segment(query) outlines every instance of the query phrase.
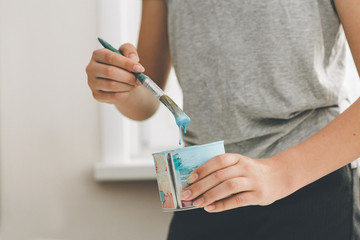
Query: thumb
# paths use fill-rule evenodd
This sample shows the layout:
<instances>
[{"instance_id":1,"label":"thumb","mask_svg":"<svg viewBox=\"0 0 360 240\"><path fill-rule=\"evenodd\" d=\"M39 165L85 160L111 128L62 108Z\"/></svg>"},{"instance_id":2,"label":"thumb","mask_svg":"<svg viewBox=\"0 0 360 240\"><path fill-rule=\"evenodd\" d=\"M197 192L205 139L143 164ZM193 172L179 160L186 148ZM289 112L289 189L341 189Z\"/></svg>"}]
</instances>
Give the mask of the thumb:
<instances>
[{"instance_id":1,"label":"thumb","mask_svg":"<svg viewBox=\"0 0 360 240\"><path fill-rule=\"evenodd\" d=\"M122 52L125 57L129 58L134 61L139 62L139 58L136 47L133 45L129 43L124 43L126 44L121 45L119 50Z\"/></svg>"}]
</instances>

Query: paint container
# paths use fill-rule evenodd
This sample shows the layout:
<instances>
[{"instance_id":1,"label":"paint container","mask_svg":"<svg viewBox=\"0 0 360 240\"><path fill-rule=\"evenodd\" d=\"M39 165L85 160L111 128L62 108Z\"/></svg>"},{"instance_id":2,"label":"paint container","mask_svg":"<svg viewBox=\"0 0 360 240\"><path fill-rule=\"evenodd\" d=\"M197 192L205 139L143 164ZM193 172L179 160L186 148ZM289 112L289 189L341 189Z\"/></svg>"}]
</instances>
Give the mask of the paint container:
<instances>
[{"instance_id":1,"label":"paint container","mask_svg":"<svg viewBox=\"0 0 360 240\"><path fill-rule=\"evenodd\" d=\"M215 142L202 145L198 145L155 153L153 154L160 197L162 207L163 211L176 211L193 209L198 208L194 206L192 201L181 200L181 191L190 185L187 180L190 173L205 162L218 155L225 153L223 140Z\"/></svg>"}]
</instances>

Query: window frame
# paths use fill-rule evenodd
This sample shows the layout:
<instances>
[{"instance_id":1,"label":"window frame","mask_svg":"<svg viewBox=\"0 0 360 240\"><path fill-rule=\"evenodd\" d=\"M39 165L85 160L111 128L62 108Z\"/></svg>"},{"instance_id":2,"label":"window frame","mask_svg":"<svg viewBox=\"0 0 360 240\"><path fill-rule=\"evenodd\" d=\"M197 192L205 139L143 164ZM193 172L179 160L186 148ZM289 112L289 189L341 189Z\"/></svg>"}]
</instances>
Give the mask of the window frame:
<instances>
[{"instance_id":1,"label":"window frame","mask_svg":"<svg viewBox=\"0 0 360 240\"><path fill-rule=\"evenodd\" d=\"M159 109L151 119L143 122L139 122L133 121L121 115L113 105L100 103L100 124L101 160L95 164L94 171L94 176L97 181L136 180L155 180L156 176L152 157L152 153L181 147L178 144L178 129L171 114L164 106L160 105ZM98 33L100 37L113 44L129 42L136 46L138 36L141 14L141 0L98 0ZM166 92L177 102L179 106L182 106L182 93L172 70L167 85ZM97 47L101 48L100 43Z\"/></svg>"}]
</instances>

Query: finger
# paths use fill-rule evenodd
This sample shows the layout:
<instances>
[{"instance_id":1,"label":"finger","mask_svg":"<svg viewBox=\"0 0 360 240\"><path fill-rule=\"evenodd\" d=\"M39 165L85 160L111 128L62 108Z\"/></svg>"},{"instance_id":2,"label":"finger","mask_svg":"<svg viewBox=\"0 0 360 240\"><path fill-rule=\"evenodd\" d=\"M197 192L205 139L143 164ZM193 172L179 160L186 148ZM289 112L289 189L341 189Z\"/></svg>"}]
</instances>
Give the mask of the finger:
<instances>
[{"instance_id":1,"label":"finger","mask_svg":"<svg viewBox=\"0 0 360 240\"><path fill-rule=\"evenodd\" d=\"M140 59L139 58L136 47L133 45L129 43L124 43L120 48L120 50L124 55L125 56L137 62L139 62Z\"/></svg>"},{"instance_id":2,"label":"finger","mask_svg":"<svg viewBox=\"0 0 360 240\"><path fill-rule=\"evenodd\" d=\"M92 86L92 89L100 90L106 92L125 92L130 91L134 89L134 86L128 84L115 81L107 79L96 79L94 86Z\"/></svg>"},{"instance_id":3,"label":"finger","mask_svg":"<svg viewBox=\"0 0 360 240\"><path fill-rule=\"evenodd\" d=\"M96 64L94 67L94 72L96 72L96 77L99 78L103 78L112 80L129 84L135 86L136 84L136 77L132 74L120 68L108 65L102 64Z\"/></svg>"},{"instance_id":4,"label":"finger","mask_svg":"<svg viewBox=\"0 0 360 240\"><path fill-rule=\"evenodd\" d=\"M242 192L250 191L251 187L249 182L247 178L241 177L236 177L238 178L233 178L221 183L208 191L198 198L194 203L195 206L202 207L206 206L214 202L228 197L229 196Z\"/></svg>"},{"instance_id":5,"label":"finger","mask_svg":"<svg viewBox=\"0 0 360 240\"><path fill-rule=\"evenodd\" d=\"M234 165L229 167L216 171L202 179L189 186L188 188L184 189L182 196L184 200L190 200L195 198L204 193L210 189L218 185L227 180L235 178L241 176L242 172L240 168L238 165Z\"/></svg>"},{"instance_id":6,"label":"finger","mask_svg":"<svg viewBox=\"0 0 360 240\"><path fill-rule=\"evenodd\" d=\"M95 50L93 53L93 57L92 57L96 62L101 63L108 65L114 66L125 69L126 70L130 72L142 72L145 70L143 66L137 62L129 58L117 53L111 51L107 49L98 49L100 50Z\"/></svg>"},{"instance_id":7,"label":"finger","mask_svg":"<svg viewBox=\"0 0 360 240\"><path fill-rule=\"evenodd\" d=\"M93 96L97 101L107 103L113 104L116 103L121 103L125 101L129 96L130 92L110 92L98 91L94 91L93 94Z\"/></svg>"},{"instance_id":8,"label":"finger","mask_svg":"<svg viewBox=\"0 0 360 240\"><path fill-rule=\"evenodd\" d=\"M204 209L208 212L220 212L240 207L248 206L253 205L257 205L256 200L255 194L252 192L243 192L238 194L237 194L228 198L211 204L206 206Z\"/></svg>"},{"instance_id":9,"label":"finger","mask_svg":"<svg viewBox=\"0 0 360 240\"><path fill-rule=\"evenodd\" d=\"M215 157L211 159L199 167L194 170L190 175L187 182L191 183L195 182L220 169L221 169L234 165L238 162L238 157L234 154L223 154Z\"/></svg>"}]
</instances>

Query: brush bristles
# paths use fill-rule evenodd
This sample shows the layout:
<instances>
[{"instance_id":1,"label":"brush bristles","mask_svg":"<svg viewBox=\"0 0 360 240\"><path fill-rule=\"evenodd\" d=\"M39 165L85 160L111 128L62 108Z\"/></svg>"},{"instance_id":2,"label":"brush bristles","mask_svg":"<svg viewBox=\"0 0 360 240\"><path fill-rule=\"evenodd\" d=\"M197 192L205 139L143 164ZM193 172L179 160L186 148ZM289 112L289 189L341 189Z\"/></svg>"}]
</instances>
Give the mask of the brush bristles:
<instances>
[{"instance_id":1,"label":"brush bristles","mask_svg":"<svg viewBox=\"0 0 360 240\"><path fill-rule=\"evenodd\" d=\"M171 98L166 95L162 95L160 98L160 100L173 114L178 115L182 113L183 111L178 106Z\"/></svg>"},{"instance_id":2,"label":"brush bristles","mask_svg":"<svg viewBox=\"0 0 360 240\"><path fill-rule=\"evenodd\" d=\"M181 131L181 127L183 127L184 131L184 133L186 133L186 129L190 122L191 121L189 117L183 111L171 98L166 95L162 95L160 98L160 101L171 111L175 118L176 123L179 127Z\"/></svg>"}]
</instances>

